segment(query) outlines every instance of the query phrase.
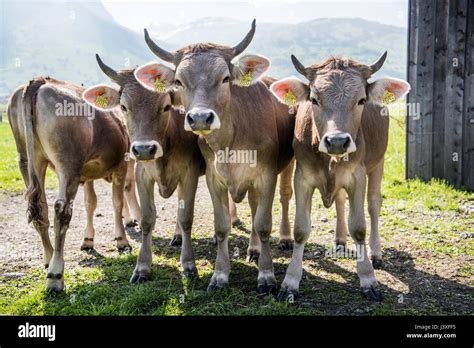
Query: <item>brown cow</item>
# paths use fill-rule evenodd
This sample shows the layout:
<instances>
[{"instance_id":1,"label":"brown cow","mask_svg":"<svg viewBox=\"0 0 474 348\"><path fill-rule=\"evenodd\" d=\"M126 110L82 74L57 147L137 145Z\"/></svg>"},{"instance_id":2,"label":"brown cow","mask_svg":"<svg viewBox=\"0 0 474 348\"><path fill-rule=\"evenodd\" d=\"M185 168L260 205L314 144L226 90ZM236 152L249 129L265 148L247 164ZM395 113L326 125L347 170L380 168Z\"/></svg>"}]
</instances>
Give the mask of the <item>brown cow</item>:
<instances>
[{"instance_id":1,"label":"brown cow","mask_svg":"<svg viewBox=\"0 0 474 348\"><path fill-rule=\"evenodd\" d=\"M146 87L152 90L161 89L165 86L176 89L176 105L182 105L187 112L183 123L185 129L200 135L199 146L206 161L206 179L213 203L215 229L218 245L216 266L207 290L211 291L227 286L230 272L228 241L231 225L227 195L229 191L235 203L242 201L247 193L252 213L252 231L248 254L258 254L258 293L272 293L276 291L276 280L274 274L269 239L272 228L272 206L278 174L286 169L284 184L291 177L293 152L291 146L295 118L288 113L288 108L282 105L273 97L266 84L258 80L269 67L270 62L262 56L248 55L231 62L233 58L242 53L252 40L255 30L255 19L250 31L241 43L233 47L210 44L196 44L171 52L164 51L152 41L145 29L145 39L151 50L159 57L174 64L176 70L157 63L150 63L138 68L136 72L137 79ZM282 190L284 207L291 197L291 183ZM289 227L282 230L282 239L287 241L291 239Z\"/></svg>"},{"instance_id":2,"label":"brown cow","mask_svg":"<svg viewBox=\"0 0 474 348\"><path fill-rule=\"evenodd\" d=\"M123 196L127 169L126 155L129 145L128 136L120 112L97 112L87 107L80 97L85 88L73 84L49 78L38 77L16 90L10 98L7 111L19 154L19 166L27 188L28 218L40 235L44 246L44 260L48 270L46 288L58 291L64 289L64 261L63 252L66 233L72 216L73 201L80 183L85 183L85 200L88 217L88 227L85 233L93 233L92 217L96 201L91 180L106 178L112 181L113 201L115 220L115 233L118 249L129 249L130 245L127 239L122 221ZM59 189L54 205L55 214L54 221L55 241L53 249L48 232L49 224L47 203L44 188L45 173L48 166L54 170L58 177ZM127 194L132 194L130 189Z\"/></svg>"},{"instance_id":3,"label":"brown cow","mask_svg":"<svg viewBox=\"0 0 474 348\"><path fill-rule=\"evenodd\" d=\"M364 214L364 199L366 188L366 177L368 177L368 209L371 219L371 232L370 239L371 257L376 265L381 259L381 251L378 233L378 222L381 205L381 184L385 152L387 147L389 122L388 111L381 101L388 98L393 101L402 97L411 89L407 82L392 78L385 78L374 81L368 81L372 74L379 70L386 57L386 51L373 65L366 65L347 58L332 57L317 65L305 67L292 55L292 60L297 70L309 80L309 85L296 78L287 78L274 83L271 87L272 92L283 102L300 105L297 113L293 145L297 166L294 180L296 200L295 237L295 245L291 262L289 266L278 299L286 299L297 292L302 275L302 262L304 247L311 230L311 201L315 187L320 191L325 207L330 207L336 201L337 218L336 243L342 245L346 243L347 228L344 219L344 208L346 191L349 197L350 207L348 226L350 234L357 246L357 271L363 293L372 301L381 300L373 267L366 252L365 242L366 226Z\"/></svg>"}]
</instances>

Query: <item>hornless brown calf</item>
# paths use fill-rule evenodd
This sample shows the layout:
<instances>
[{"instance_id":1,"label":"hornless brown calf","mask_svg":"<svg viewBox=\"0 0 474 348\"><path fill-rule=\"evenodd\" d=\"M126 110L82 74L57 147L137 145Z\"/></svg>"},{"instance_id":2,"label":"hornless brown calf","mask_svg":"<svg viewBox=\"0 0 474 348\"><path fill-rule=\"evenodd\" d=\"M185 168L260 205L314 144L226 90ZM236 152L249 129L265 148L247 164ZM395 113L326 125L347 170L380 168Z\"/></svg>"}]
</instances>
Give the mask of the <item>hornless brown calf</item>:
<instances>
[{"instance_id":1,"label":"hornless brown calf","mask_svg":"<svg viewBox=\"0 0 474 348\"><path fill-rule=\"evenodd\" d=\"M272 84L271 90L280 100L289 104L299 103L296 121L293 145L297 166L294 180L296 201L295 236L295 245L291 262L289 266L279 295L279 299L285 299L297 292L302 275L302 262L304 247L311 230L311 200L315 188L319 189L325 207L329 207L336 201L337 218L336 243L342 245L346 243L347 228L344 219L344 208L346 193L348 193L350 205L348 225L350 234L357 246L357 271L363 293L372 301L381 301L381 295L378 290L373 266L366 252L365 242L366 228L364 213L364 202L366 187L366 177L368 177L368 209L371 220L371 232L370 239L371 257L376 265L381 262L381 251L378 233L378 222L381 205L381 184L384 162L384 154L387 148L389 120L388 111L381 101L388 98L394 101L402 97L410 90L408 82L392 78L385 78L374 81L368 81L371 76L381 68L386 57L386 51L373 65L366 65L347 58L332 57L317 65L305 67L292 55L292 60L297 70L309 80L309 85L296 78L287 78Z\"/></svg>"},{"instance_id":2,"label":"hornless brown calf","mask_svg":"<svg viewBox=\"0 0 474 348\"><path fill-rule=\"evenodd\" d=\"M46 288L59 291L64 288L63 274L64 270L64 260L63 253L65 237L72 215L73 202L80 182L85 184L84 196L88 219L83 248L92 247L93 230L92 219L96 205L96 198L93 186L93 180L104 178L112 181L113 203L115 219L115 232L117 247L121 250L130 248L122 221L123 196L127 172L126 154L129 146L128 135L120 112L95 112L82 101L81 96L84 88L73 84L49 78L38 77L16 90L9 100L7 112L19 155L19 165L27 190L26 195L28 202L28 219L40 234L44 248L44 261L48 271ZM48 209L44 187L45 174L48 166L56 172L59 183L59 190L54 205L55 214L54 223L55 238L54 249L51 244L48 232L49 224ZM139 213L138 204L134 198L134 186L125 191L132 213Z\"/></svg>"},{"instance_id":3,"label":"hornless brown calf","mask_svg":"<svg viewBox=\"0 0 474 348\"><path fill-rule=\"evenodd\" d=\"M214 206L215 232L218 242L217 259L208 290L212 291L227 286L230 270L228 239L231 228L228 200L228 192L236 203L242 201L247 193L252 213L252 232L248 253L250 257L254 254L258 255L258 293L272 293L276 291L276 280L274 274L269 239L272 228L272 206L278 173L285 172L282 184L288 183L281 191L283 204L286 208L291 195L291 182L293 153L291 143L293 135L294 117L288 113L288 109L273 97L266 84L258 80L271 64L266 58L249 54L231 62L233 58L242 53L252 40L255 30L255 20L251 29L243 41L234 47L230 47L213 44L195 44L169 53L156 45L145 30L146 41L152 51L159 57L174 64L175 70L157 63L150 63L138 68L135 75L144 86L152 90L161 89L165 86L176 90L175 105L182 105L187 113L181 124L186 130L199 134L199 146L206 162L206 179ZM280 230L282 241L291 241L289 225Z\"/></svg>"}]
</instances>

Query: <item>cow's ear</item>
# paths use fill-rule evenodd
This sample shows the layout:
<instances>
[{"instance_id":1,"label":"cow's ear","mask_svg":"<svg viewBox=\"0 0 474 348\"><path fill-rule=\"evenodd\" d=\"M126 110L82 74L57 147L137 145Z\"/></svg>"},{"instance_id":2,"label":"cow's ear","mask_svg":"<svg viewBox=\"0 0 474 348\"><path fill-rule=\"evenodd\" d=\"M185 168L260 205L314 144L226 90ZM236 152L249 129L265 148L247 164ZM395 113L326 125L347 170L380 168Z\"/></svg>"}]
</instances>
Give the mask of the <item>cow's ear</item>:
<instances>
[{"instance_id":1,"label":"cow's ear","mask_svg":"<svg viewBox=\"0 0 474 348\"><path fill-rule=\"evenodd\" d=\"M270 85L270 89L272 93L276 96L278 100L287 105L292 106L297 104L308 100L309 94L309 85L302 81L296 77L289 77L281 80L276 81Z\"/></svg>"},{"instance_id":2,"label":"cow's ear","mask_svg":"<svg viewBox=\"0 0 474 348\"><path fill-rule=\"evenodd\" d=\"M164 93L172 89L174 82L174 70L164 65L160 64L156 62L150 62L135 69L134 74L135 77L138 82L147 89L155 92Z\"/></svg>"},{"instance_id":3,"label":"cow's ear","mask_svg":"<svg viewBox=\"0 0 474 348\"><path fill-rule=\"evenodd\" d=\"M91 87L87 89L82 93L82 97L85 102L95 108L101 110L109 110L119 105L120 99L119 91L111 86L100 84Z\"/></svg>"},{"instance_id":4,"label":"cow's ear","mask_svg":"<svg viewBox=\"0 0 474 348\"><path fill-rule=\"evenodd\" d=\"M270 60L265 57L258 55L246 55L241 57L233 63L232 68L232 79L233 83L242 87L247 87L256 82L260 79L270 66Z\"/></svg>"},{"instance_id":5,"label":"cow's ear","mask_svg":"<svg viewBox=\"0 0 474 348\"><path fill-rule=\"evenodd\" d=\"M389 104L396 101L403 97L409 92L411 88L409 83L403 80L395 78L388 77L378 79L370 83L368 87L368 101L371 102L381 104Z\"/></svg>"}]
</instances>

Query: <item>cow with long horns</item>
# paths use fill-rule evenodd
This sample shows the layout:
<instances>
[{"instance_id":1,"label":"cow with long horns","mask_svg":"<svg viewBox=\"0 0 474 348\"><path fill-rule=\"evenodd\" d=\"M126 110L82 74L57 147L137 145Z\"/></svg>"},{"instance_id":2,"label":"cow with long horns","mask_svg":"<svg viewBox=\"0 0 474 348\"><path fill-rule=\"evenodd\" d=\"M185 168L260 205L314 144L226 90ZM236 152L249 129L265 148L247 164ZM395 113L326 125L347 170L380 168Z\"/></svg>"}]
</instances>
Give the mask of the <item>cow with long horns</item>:
<instances>
[{"instance_id":1,"label":"cow with long horns","mask_svg":"<svg viewBox=\"0 0 474 348\"><path fill-rule=\"evenodd\" d=\"M228 285L230 270L228 239L231 228L227 195L229 191L235 203L242 201L248 192L253 224L248 254L258 256L258 293L276 293L276 284L269 242L272 225L272 206L278 175L283 171L281 191L284 216L291 196L291 183L293 151L291 147L294 125L294 115L272 95L268 88L273 79L266 78L260 81L270 64L267 58L257 55L246 55L233 60L244 51L250 43L255 33L255 19L250 31L240 43L233 47L207 43L194 44L172 52L166 51L153 42L145 29L145 39L151 50L162 59L173 64L175 69L153 62L140 67L134 72L137 79L147 88L155 91L164 88L174 89L176 96L175 104L185 109L184 129L199 135L199 146L206 162L206 178L214 208L215 234L217 238L217 258L214 272L207 291L217 290ZM288 221L284 221L280 236L285 244L291 240Z\"/></svg>"},{"instance_id":2,"label":"cow with long horns","mask_svg":"<svg viewBox=\"0 0 474 348\"><path fill-rule=\"evenodd\" d=\"M295 77L286 78L272 84L270 89L282 102L293 105L298 104L293 145L297 166L294 179L296 202L296 212L294 232L295 242L292 259L287 271L279 296L282 300L293 296L298 290L302 275L302 262L304 247L311 230L311 201L315 187L319 190L325 207L330 207L335 200L337 214L336 247L345 247L347 231L344 215L344 208L347 191L350 205L348 225L350 234L356 244L357 256L357 271L362 291L370 301L381 301L381 295L378 289L374 268L380 266L382 257L378 229L378 222L381 205L381 183L384 165L384 154L387 147L389 123L388 111L383 102L392 102L404 96L411 89L407 82L393 78L384 78L369 82L370 77L382 67L386 57L386 51L374 64L368 65L360 63L348 58L332 57L319 64L305 67L292 55L292 60L296 70L308 79L308 84ZM370 251L373 264L369 260L365 245L366 225L364 213L364 202L366 187L366 178L368 178L368 209L371 220Z\"/></svg>"}]
</instances>

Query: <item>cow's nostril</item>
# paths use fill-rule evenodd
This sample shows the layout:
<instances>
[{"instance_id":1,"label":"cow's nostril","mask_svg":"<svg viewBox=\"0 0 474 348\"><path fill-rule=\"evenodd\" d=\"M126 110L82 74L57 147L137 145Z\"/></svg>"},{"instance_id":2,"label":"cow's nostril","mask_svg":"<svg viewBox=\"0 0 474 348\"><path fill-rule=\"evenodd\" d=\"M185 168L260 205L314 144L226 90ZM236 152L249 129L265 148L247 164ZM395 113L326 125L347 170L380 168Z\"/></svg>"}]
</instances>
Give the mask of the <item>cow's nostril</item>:
<instances>
[{"instance_id":1,"label":"cow's nostril","mask_svg":"<svg viewBox=\"0 0 474 348\"><path fill-rule=\"evenodd\" d=\"M206 123L210 126L212 124L214 117L215 116L211 113L209 113L206 119Z\"/></svg>"},{"instance_id":2,"label":"cow's nostril","mask_svg":"<svg viewBox=\"0 0 474 348\"><path fill-rule=\"evenodd\" d=\"M134 155L138 155L139 153L134 145L133 147L132 145L132 152Z\"/></svg>"},{"instance_id":3,"label":"cow's nostril","mask_svg":"<svg viewBox=\"0 0 474 348\"><path fill-rule=\"evenodd\" d=\"M190 114L187 115L187 120L189 124L189 125L193 125L194 123L194 121Z\"/></svg>"},{"instance_id":4,"label":"cow's nostril","mask_svg":"<svg viewBox=\"0 0 474 348\"><path fill-rule=\"evenodd\" d=\"M331 143L329 139L329 137L325 137L324 141L327 148L329 149L331 145Z\"/></svg>"},{"instance_id":5,"label":"cow's nostril","mask_svg":"<svg viewBox=\"0 0 474 348\"><path fill-rule=\"evenodd\" d=\"M346 140L343 145L345 151L346 150L347 150L349 146L351 141L350 137L347 137Z\"/></svg>"},{"instance_id":6,"label":"cow's nostril","mask_svg":"<svg viewBox=\"0 0 474 348\"><path fill-rule=\"evenodd\" d=\"M151 155L155 155L156 151L157 151L157 149L156 145L151 145L149 148L149 154Z\"/></svg>"}]
</instances>

